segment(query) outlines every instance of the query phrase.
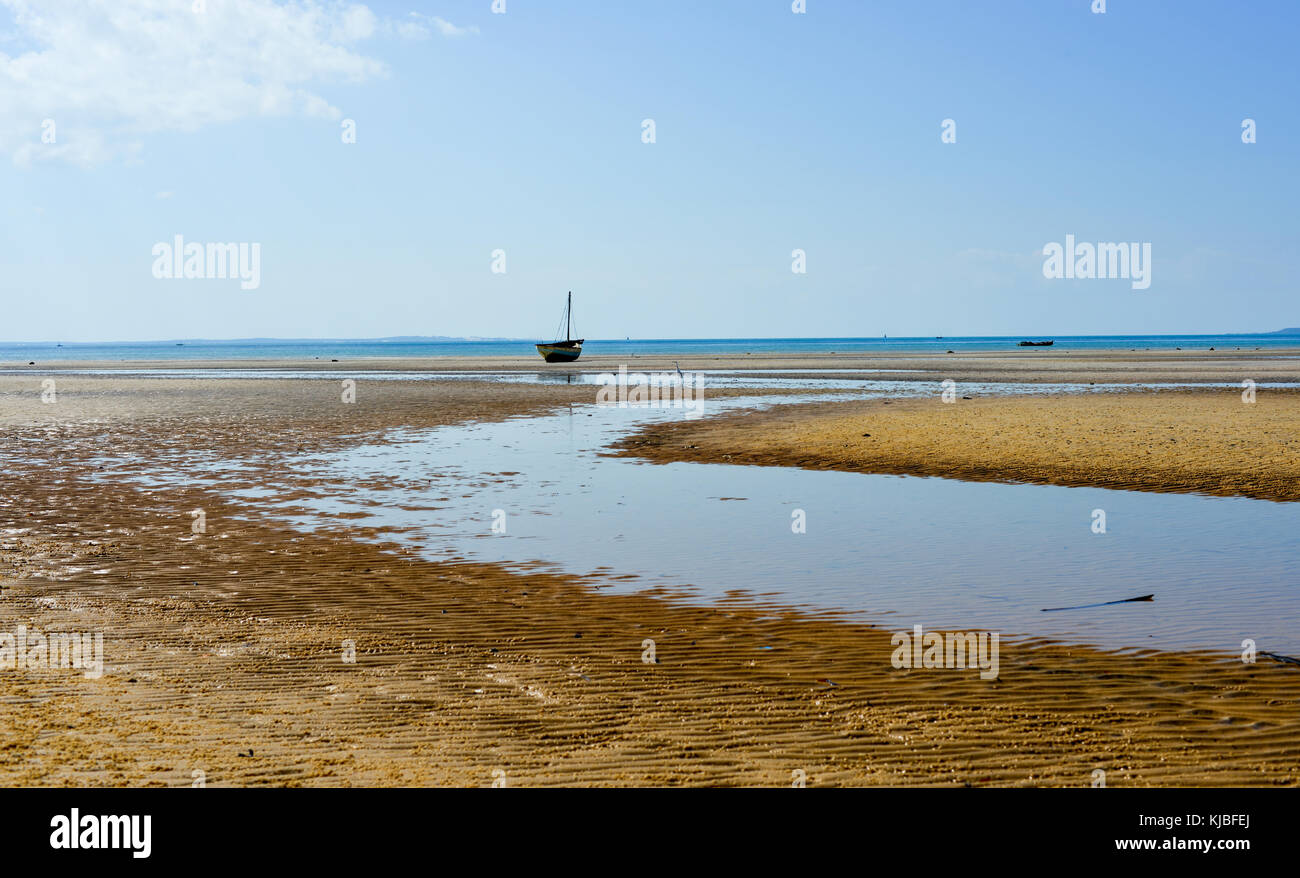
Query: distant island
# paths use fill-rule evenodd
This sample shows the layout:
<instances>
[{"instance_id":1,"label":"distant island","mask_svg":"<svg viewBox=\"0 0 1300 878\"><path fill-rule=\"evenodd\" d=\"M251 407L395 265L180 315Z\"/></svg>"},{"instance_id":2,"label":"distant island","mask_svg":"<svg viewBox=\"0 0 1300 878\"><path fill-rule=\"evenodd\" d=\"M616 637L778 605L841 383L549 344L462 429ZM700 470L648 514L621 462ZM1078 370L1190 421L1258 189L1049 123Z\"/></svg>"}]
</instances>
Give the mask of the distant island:
<instances>
[{"instance_id":1,"label":"distant island","mask_svg":"<svg viewBox=\"0 0 1300 878\"><path fill-rule=\"evenodd\" d=\"M1300 327L1293 327L1279 330L1266 334L1285 335L1300 335Z\"/></svg>"}]
</instances>

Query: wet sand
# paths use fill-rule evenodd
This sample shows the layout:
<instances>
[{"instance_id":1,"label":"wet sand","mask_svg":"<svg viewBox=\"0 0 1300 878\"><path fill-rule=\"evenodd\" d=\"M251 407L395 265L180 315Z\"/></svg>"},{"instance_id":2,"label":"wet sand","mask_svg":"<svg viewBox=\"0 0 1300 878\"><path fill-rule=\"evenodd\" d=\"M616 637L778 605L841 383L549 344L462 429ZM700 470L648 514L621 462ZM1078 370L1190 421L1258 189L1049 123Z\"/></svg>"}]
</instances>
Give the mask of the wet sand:
<instances>
[{"instance_id":1,"label":"wet sand","mask_svg":"<svg viewBox=\"0 0 1300 878\"><path fill-rule=\"evenodd\" d=\"M198 770L209 785L490 785L495 778L513 786L667 784L786 785L801 771L811 786L856 784L1089 785L1100 768L1108 785L1296 785L1300 776L1300 670L1265 658L1250 666L1217 654L1119 654L1046 643L1002 644L999 680L983 681L974 670L894 670L889 631L738 599L722 607L694 607L663 594L617 595L554 575L509 573L489 565L428 562L397 546L356 541L375 532L301 534L271 521L257 505L180 483L141 488L124 476L164 470L170 456L249 457L270 471L288 451L342 447L386 429L508 417L592 401L592 387L359 381L356 404L342 405L333 382L61 377L57 404L40 404L27 377L2 377L4 499L0 504L0 630L103 631L107 668L98 680L72 670L0 671L0 782L12 785L191 785ZM139 461L108 471L99 458L108 451ZM206 533L192 533L190 511L205 510ZM643 662L644 640L654 639L658 663ZM355 642L356 663L344 662L344 641Z\"/></svg>"},{"instance_id":2,"label":"wet sand","mask_svg":"<svg viewBox=\"0 0 1300 878\"><path fill-rule=\"evenodd\" d=\"M953 353L743 353L678 357L655 356L609 356L586 352L576 364L544 364L535 356L501 357L471 357L296 359L259 360L79 361L0 362L0 369L32 372L97 369L216 369L239 370L282 369L345 373L372 370L410 372L471 372L518 371L556 375L574 372L616 373L621 365L632 371L715 370L763 370L777 374L813 369L848 377L905 380L1001 381L1035 383L1072 382L1170 383L1183 382L1240 383L1246 377L1260 383L1271 381L1300 382L1300 347L1293 348L1162 351L1136 350L1071 350L1067 347L1011 349L1007 350ZM874 371L869 377L853 372L863 369Z\"/></svg>"}]
</instances>

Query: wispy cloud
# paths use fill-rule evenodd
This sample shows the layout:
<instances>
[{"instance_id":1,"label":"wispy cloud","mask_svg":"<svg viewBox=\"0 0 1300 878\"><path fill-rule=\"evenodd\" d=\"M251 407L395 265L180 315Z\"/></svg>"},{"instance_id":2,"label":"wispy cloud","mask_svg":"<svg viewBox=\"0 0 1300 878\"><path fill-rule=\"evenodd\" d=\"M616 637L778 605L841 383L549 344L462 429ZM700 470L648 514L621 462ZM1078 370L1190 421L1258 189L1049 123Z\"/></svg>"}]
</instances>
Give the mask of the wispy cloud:
<instances>
[{"instance_id":1,"label":"wispy cloud","mask_svg":"<svg viewBox=\"0 0 1300 878\"><path fill-rule=\"evenodd\" d=\"M407 20L397 24L397 32L402 36L409 39L426 39L435 31L445 37L460 37L481 32L477 26L458 26L438 16L429 16L415 12L411 12Z\"/></svg>"},{"instance_id":2,"label":"wispy cloud","mask_svg":"<svg viewBox=\"0 0 1300 878\"><path fill-rule=\"evenodd\" d=\"M342 115L319 90L333 81L359 82L387 76L387 66L357 50L357 42L395 31L394 24L380 19L367 6L331 0L297 0L289 3L255 0L0 0L0 14L7 8L14 20L0 46L0 150L20 164L47 157L88 164L138 153L143 136L159 131L188 131L250 117L295 115L336 119ZM409 22L453 37L470 31L437 18L418 17Z\"/></svg>"}]
</instances>

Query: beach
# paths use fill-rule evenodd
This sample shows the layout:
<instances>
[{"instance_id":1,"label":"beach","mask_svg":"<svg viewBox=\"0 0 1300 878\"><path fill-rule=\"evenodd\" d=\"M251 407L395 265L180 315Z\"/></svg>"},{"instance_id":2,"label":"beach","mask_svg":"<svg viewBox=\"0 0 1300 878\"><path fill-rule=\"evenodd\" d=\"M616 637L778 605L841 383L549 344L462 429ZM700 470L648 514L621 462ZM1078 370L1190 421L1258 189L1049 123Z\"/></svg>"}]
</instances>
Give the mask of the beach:
<instances>
[{"instance_id":1,"label":"beach","mask_svg":"<svg viewBox=\"0 0 1300 878\"><path fill-rule=\"evenodd\" d=\"M425 852L436 829L495 853L504 822L523 843L576 836L588 861L642 840L624 814L496 809L447 820L393 801L361 809L324 790L599 789L834 789L867 791L854 810L783 793L789 812L761 815L783 840L840 841L865 824L884 851L1044 860L1194 853L1232 861L1286 847L1288 812L1270 800L1300 785L1300 331L1295 286L1294 3L1169 10L1159 3L714 3L689 6L487 2L410 7L359 2L0 0L6 245L0 365L0 783L20 801L1 839L33 857L344 866ZM163 804L150 789L301 789L292 803L191 793ZM1105 100L1064 98L1071 83L1089 83ZM768 843L727 850L767 858Z\"/></svg>"},{"instance_id":2,"label":"beach","mask_svg":"<svg viewBox=\"0 0 1300 878\"><path fill-rule=\"evenodd\" d=\"M498 422L593 406L591 384L496 382L486 372L697 371L898 383L910 392L826 390L843 398L668 419L630 432L611 452L651 464L689 461L1295 500L1297 390L1269 385L1297 382L1296 352L1076 352L1036 350L935 356L737 354L688 360L591 358L560 371L523 358L11 364L0 378L4 465L1 630L102 631L104 672L96 678L65 668L0 673L5 712L0 780L9 785L508 785L857 785L1092 786L1175 785L1297 785L1300 777L1300 668L1265 655L1250 664L1225 651L1107 650L1040 637L1003 642L995 681L968 669L896 668L892 627L738 591L723 601L696 602L661 587L619 592L591 579L454 557L435 561L381 526L344 517L316 531L290 526L276 506L295 497L211 489L194 475L240 463L224 485L276 485L302 455L331 454L399 432ZM789 386L739 387L707 383L709 397L790 397ZM350 490L344 481L315 473L292 483L305 499ZM252 377L257 369L315 373L321 377ZM514 478L507 460L474 480ZM988 383L1024 385L1025 394L989 391ZM1256 402L1242 401L1245 379L1258 383ZM955 401L942 401L943 380L954 381ZM340 399L353 375L355 403ZM47 378L58 398L41 401Z\"/></svg>"}]
</instances>

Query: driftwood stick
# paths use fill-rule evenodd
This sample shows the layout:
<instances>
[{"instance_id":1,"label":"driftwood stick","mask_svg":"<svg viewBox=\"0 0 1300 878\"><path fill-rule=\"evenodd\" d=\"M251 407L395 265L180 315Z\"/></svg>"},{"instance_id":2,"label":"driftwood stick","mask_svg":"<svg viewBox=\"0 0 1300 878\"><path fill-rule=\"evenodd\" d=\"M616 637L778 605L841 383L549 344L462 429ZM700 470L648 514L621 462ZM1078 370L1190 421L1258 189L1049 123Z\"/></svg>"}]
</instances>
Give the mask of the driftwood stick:
<instances>
[{"instance_id":1,"label":"driftwood stick","mask_svg":"<svg viewBox=\"0 0 1300 878\"><path fill-rule=\"evenodd\" d=\"M1041 611L1045 612L1080 609L1099 607L1131 602L1146 602L1153 601L1154 595L1150 594L1142 596L1086 605L1068 607L1046 608Z\"/></svg>"}]
</instances>

